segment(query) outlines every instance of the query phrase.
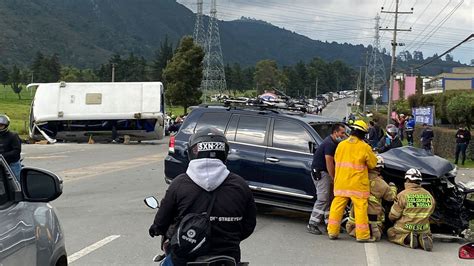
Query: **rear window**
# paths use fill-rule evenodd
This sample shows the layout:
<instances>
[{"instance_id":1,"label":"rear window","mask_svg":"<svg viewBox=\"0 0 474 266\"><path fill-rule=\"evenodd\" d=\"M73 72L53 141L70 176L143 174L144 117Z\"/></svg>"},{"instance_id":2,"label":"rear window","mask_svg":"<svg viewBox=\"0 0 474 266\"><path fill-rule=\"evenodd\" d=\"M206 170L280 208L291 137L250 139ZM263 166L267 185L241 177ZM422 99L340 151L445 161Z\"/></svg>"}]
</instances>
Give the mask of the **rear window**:
<instances>
[{"instance_id":1,"label":"rear window","mask_svg":"<svg viewBox=\"0 0 474 266\"><path fill-rule=\"evenodd\" d=\"M320 124L314 123L309 124L311 125L322 139L324 139L331 134L332 126L337 123L322 123ZM350 130L347 126L346 128L346 134L350 134Z\"/></svg>"}]
</instances>

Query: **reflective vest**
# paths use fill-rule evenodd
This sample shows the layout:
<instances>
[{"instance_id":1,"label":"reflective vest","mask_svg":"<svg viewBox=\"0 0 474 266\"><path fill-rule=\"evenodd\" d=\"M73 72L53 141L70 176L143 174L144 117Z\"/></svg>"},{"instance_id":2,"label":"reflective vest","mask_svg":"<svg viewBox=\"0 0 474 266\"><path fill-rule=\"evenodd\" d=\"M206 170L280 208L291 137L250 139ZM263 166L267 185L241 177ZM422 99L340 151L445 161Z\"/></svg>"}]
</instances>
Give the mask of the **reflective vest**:
<instances>
[{"instance_id":1,"label":"reflective vest","mask_svg":"<svg viewBox=\"0 0 474 266\"><path fill-rule=\"evenodd\" d=\"M435 201L432 195L426 190L421 187L421 185L414 183L405 183L405 189L397 195L397 196L389 214L389 219L395 222L394 228L400 231L409 232L425 233L430 231L429 219L435 208Z\"/></svg>"},{"instance_id":2,"label":"reflective vest","mask_svg":"<svg viewBox=\"0 0 474 266\"><path fill-rule=\"evenodd\" d=\"M354 136L350 136L349 138L339 143L335 153L335 169L334 192L334 196L365 198L369 198L370 192L370 187L368 173L368 169L373 169L376 165L377 159L371 148L368 144Z\"/></svg>"}]
</instances>

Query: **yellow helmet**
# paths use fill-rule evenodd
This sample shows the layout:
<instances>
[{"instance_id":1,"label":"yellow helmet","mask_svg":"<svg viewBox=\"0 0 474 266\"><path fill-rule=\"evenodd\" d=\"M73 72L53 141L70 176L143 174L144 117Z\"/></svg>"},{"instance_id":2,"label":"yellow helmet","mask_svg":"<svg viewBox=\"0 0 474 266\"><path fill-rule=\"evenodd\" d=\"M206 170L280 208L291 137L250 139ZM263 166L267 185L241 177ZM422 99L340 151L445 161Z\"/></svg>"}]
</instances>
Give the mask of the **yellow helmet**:
<instances>
[{"instance_id":1,"label":"yellow helmet","mask_svg":"<svg viewBox=\"0 0 474 266\"><path fill-rule=\"evenodd\" d=\"M356 120L352 125L351 127L356 130L358 130L362 131L366 133L368 132L368 127L366 123L362 120Z\"/></svg>"}]
</instances>

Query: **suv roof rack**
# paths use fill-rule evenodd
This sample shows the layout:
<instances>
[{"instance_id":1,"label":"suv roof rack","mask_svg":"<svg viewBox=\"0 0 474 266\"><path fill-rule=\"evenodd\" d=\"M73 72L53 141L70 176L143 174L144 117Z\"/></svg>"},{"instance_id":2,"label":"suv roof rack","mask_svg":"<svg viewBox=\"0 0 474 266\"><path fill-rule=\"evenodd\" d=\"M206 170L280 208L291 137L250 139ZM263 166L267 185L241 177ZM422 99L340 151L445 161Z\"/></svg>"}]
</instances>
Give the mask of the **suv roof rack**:
<instances>
[{"instance_id":1,"label":"suv roof rack","mask_svg":"<svg viewBox=\"0 0 474 266\"><path fill-rule=\"evenodd\" d=\"M233 107L235 108L239 107L251 109L268 110L277 113L282 113L277 110L282 110L301 113L305 114L308 110L307 109L306 103L297 103L299 102L293 103L294 102L289 103L286 101L280 101L270 102L260 99L238 98L236 99L226 99L224 102L224 106L231 108Z\"/></svg>"}]
</instances>

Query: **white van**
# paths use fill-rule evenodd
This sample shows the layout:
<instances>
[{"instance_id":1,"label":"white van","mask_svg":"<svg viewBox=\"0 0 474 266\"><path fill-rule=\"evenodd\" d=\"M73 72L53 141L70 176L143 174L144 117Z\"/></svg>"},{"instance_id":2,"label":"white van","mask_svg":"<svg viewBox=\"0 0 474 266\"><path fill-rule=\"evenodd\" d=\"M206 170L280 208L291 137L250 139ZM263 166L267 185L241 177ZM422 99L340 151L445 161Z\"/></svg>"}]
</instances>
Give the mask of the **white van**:
<instances>
[{"instance_id":1,"label":"white van","mask_svg":"<svg viewBox=\"0 0 474 266\"><path fill-rule=\"evenodd\" d=\"M36 93L31 107L29 132L31 138L36 139L44 138L51 142L55 142L55 138L67 141L87 141L91 136L95 140L112 140L112 137L121 138L125 135L130 136L130 140L153 140L162 139L164 135L164 122L165 106L163 84L159 82L70 83L63 82L59 83L44 83L28 84L27 89L36 88Z\"/></svg>"}]
</instances>

